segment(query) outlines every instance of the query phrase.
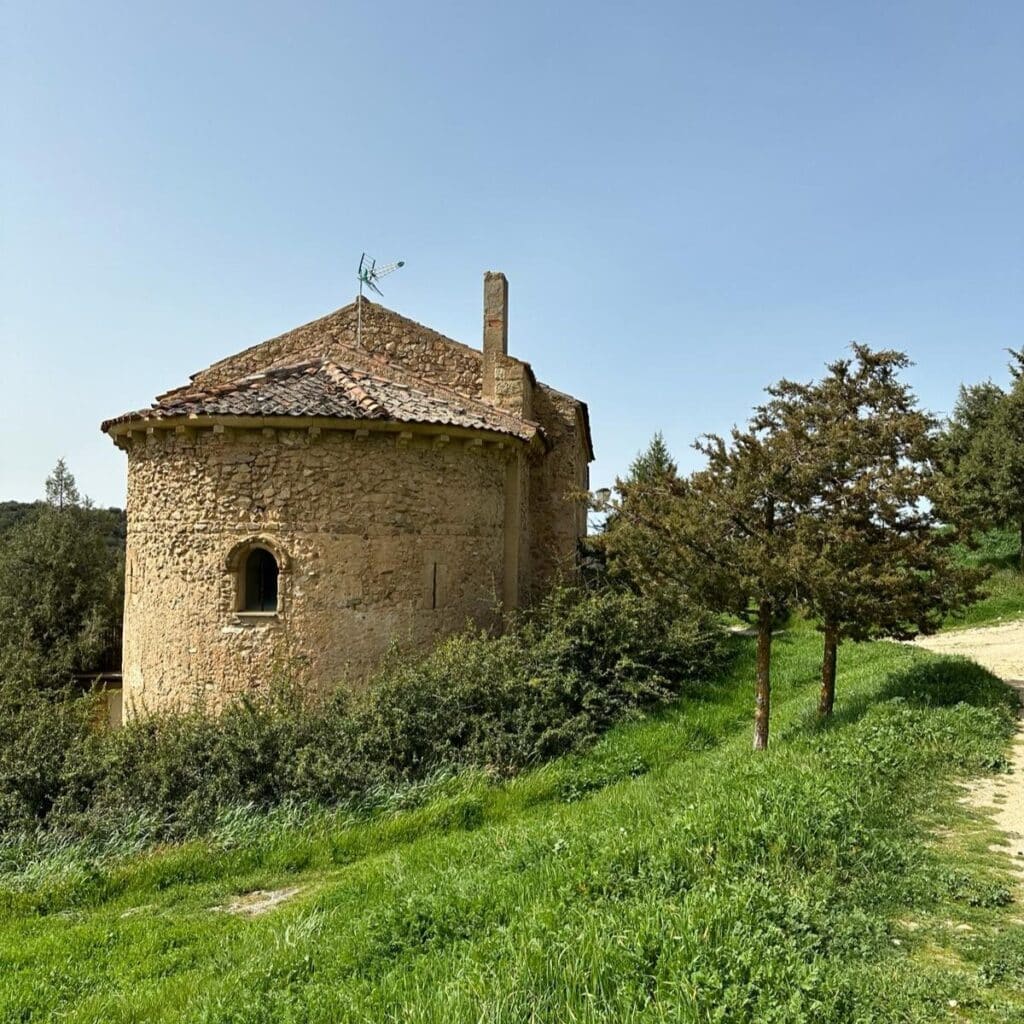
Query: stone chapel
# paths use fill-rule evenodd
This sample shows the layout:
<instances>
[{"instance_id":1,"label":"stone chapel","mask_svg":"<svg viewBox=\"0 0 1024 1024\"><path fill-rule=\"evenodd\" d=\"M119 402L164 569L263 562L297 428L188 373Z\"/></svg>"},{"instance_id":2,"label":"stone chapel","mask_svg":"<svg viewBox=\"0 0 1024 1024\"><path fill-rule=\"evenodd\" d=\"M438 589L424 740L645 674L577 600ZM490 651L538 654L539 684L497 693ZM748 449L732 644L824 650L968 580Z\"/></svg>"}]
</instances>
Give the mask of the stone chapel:
<instances>
[{"instance_id":1,"label":"stone chapel","mask_svg":"<svg viewBox=\"0 0 1024 1024\"><path fill-rule=\"evenodd\" d=\"M508 283L503 273L485 273L482 351L463 345L364 298L313 322L215 363L144 409L107 420L101 427L128 456L126 577L123 656L123 704L125 716L203 704L214 709L235 695L265 686L275 671L287 671L313 689L360 685L392 644L413 651L472 622L492 626L558 576L575 573L578 544L586 530L585 492L593 453L586 404L537 381L529 364L508 354Z\"/></svg>"}]
</instances>

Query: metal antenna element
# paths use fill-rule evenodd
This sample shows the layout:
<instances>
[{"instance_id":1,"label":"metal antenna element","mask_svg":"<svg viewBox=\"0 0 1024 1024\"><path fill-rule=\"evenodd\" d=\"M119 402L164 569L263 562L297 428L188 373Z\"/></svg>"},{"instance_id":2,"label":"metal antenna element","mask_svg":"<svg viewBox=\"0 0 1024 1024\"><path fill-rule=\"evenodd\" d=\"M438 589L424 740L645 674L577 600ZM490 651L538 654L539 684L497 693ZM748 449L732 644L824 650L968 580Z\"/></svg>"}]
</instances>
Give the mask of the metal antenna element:
<instances>
[{"instance_id":1,"label":"metal antenna element","mask_svg":"<svg viewBox=\"0 0 1024 1024\"><path fill-rule=\"evenodd\" d=\"M361 257L358 270L359 288L357 302L357 346L361 347L362 307L363 289L364 285L371 289L377 294L383 296L377 283L382 278L404 266L404 261L398 261L378 268L375 259L371 258L364 252Z\"/></svg>"}]
</instances>

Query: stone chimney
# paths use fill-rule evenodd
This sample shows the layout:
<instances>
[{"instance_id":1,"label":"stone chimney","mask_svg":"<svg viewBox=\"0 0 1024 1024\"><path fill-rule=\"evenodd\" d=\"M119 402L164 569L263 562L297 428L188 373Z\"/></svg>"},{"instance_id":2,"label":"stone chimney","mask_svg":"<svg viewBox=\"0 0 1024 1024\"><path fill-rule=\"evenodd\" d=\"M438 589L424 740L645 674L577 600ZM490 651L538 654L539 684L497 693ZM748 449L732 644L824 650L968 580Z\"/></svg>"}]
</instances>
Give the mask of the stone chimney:
<instances>
[{"instance_id":1,"label":"stone chimney","mask_svg":"<svg viewBox=\"0 0 1024 1024\"><path fill-rule=\"evenodd\" d=\"M508 345L508 283L504 273L488 271L484 275L483 347L482 392L485 398L495 399L497 395L496 381L499 373L499 365L507 355Z\"/></svg>"}]
</instances>

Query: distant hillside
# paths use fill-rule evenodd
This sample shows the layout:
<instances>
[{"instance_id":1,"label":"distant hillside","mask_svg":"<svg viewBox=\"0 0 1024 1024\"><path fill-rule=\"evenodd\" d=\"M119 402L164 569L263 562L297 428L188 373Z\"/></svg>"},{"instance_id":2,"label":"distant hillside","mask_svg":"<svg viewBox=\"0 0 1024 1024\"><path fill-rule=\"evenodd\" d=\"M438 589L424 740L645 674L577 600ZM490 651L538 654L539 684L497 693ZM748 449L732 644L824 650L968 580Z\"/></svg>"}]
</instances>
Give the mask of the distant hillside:
<instances>
[{"instance_id":1,"label":"distant hillside","mask_svg":"<svg viewBox=\"0 0 1024 1024\"><path fill-rule=\"evenodd\" d=\"M110 545L123 550L125 544L126 530L126 518L124 510L114 507L108 508L95 508L91 511L103 525ZM21 522L45 505L43 501L29 502L9 501L0 501L0 536Z\"/></svg>"}]
</instances>

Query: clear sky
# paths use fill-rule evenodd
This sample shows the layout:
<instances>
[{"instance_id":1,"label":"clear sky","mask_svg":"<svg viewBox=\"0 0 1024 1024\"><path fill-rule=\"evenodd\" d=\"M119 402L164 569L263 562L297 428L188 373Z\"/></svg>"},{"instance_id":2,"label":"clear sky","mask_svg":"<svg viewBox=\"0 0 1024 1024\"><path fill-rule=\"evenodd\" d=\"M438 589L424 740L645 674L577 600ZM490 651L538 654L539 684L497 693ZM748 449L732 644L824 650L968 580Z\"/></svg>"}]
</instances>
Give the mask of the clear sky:
<instances>
[{"instance_id":1,"label":"clear sky","mask_svg":"<svg viewBox=\"0 0 1024 1024\"><path fill-rule=\"evenodd\" d=\"M351 302L360 251L408 265L385 282L385 304L460 340L480 345L482 271L503 269L510 279L510 352L531 362L539 378L589 401L597 451L592 483L607 484L659 428L686 469L696 464L692 438L744 418L765 385L782 376L810 378L851 340L907 350L916 362L911 378L927 406L948 412L960 381L1005 377L1005 347L1024 345L1024 3L1016 2L704 3L507 2L140 2L5 0L0 27L2 114L0 302L0 498L34 499L58 456L66 457L82 489L103 505L124 502L125 458L98 429L100 420L143 405L210 362Z\"/></svg>"}]
</instances>

